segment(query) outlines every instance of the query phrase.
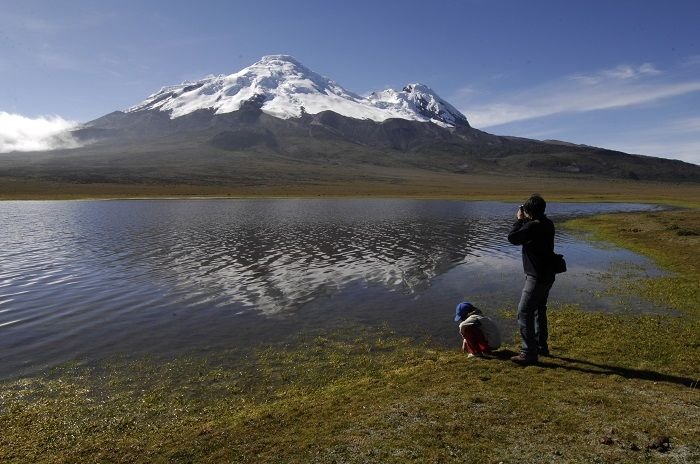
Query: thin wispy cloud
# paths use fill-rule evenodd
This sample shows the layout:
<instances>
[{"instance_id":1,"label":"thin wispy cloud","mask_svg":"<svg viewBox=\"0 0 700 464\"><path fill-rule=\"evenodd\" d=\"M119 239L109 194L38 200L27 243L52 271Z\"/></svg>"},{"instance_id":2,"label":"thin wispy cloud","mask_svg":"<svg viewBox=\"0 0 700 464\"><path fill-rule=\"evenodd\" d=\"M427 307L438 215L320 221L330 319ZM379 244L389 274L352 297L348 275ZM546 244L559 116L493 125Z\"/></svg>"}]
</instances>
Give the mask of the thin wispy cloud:
<instances>
[{"instance_id":1,"label":"thin wispy cloud","mask_svg":"<svg viewBox=\"0 0 700 464\"><path fill-rule=\"evenodd\" d=\"M667 132L686 133L695 133L700 134L700 117L694 117L688 118L678 119L670 122L664 126Z\"/></svg>"},{"instance_id":2,"label":"thin wispy cloud","mask_svg":"<svg viewBox=\"0 0 700 464\"><path fill-rule=\"evenodd\" d=\"M685 68L691 68L700 67L700 55L694 55L687 57L684 61L681 66Z\"/></svg>"},{"instance_id":3,"label":"thin wispy cloud","mask_svg":"<svg viewBox=\"0 0 700 464\"><path fill-rule=\"evenodd\" d=\"M571 79L586 85L595 85L612 80L636 80L648 76L653 76L663 73L650 63L645 63L636 67L628 65L620 65L612 69L604 70L591 74L579 74L571 76Z\"/></svg>"},{"instance_id":4,"label":"thin wispy cloud","mask_svg":"<svg viewBox=\"0 0 700 464\"><path fill-rule=\"evenodd\" d=\"M65 148L74 148L79 146L78 141L73 138L68 131L76 126L77 122L69 121L57 116L30 118L21 115L4 112L0 112L0 153L7 153L15 151L28 151L49 150Z\"/></svg>"},{"instance_id":5,"label":"thin wispy cloud","mask_svg":"<svg viewBox=\"0 0 700 464\"><path fill-rule=\"evenodd\" d=\"M572 75L543 85L502 96L496 101L463 107L463 111L475 127L484 128L520 121L565 113L578 113L635 106L700 91L700 80L673 82L661 79L664 73L649 62L637 66L623 65L593 73Z\"/></svg>"},{"instance_id":6,"label":"thin wispy cloud","mask_svg":"<svg viewBox=\"0 0 700 464\"><path fill-rule=\"evenodd\" d=\"M463 98L468 97L477 93L477 90L471 87L467 86L466 86L457 90L455 94L457 98Z\"/></svg>"}]
</instances>

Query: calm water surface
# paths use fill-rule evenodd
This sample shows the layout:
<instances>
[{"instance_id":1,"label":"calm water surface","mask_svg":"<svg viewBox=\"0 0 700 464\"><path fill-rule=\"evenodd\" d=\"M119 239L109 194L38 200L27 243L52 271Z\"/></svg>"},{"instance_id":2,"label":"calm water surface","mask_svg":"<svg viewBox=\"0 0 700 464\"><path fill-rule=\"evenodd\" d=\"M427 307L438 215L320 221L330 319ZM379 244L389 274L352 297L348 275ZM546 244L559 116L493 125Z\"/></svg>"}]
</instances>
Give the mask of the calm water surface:
<instances>
[{"instance_id":1,"label":"calm water surface","mask_svg":"<svg viewBox=\"0 0 700 464\"><path fill-rule=\"evenodd\" d=\"M451 319L455 304L465 297L488 312L516 306L523 280L519 249L505 240L517 205L493 202L393 200L265 200L74 201L70 202L0 202L0 377L33 372L68 360L93 361L112 355L171 355L181 353L202 353L278 341L303 331L385 323L401 333L448 343L455 343L455 327ZM596 245L559 230L556 249L566 255L570 271L559 277L550 297L551 302L593 303L592 291L600 287L600 276L616 262L632 263L642 272L656 272L645 259L623 250ZM645 210L654 207L630 204L552 204L547 209L554 222L599 212ZM505 331L515 326L510 319L501 321ZM597 308L606 302L595 299Z\"/></svg>"}]
</instances>

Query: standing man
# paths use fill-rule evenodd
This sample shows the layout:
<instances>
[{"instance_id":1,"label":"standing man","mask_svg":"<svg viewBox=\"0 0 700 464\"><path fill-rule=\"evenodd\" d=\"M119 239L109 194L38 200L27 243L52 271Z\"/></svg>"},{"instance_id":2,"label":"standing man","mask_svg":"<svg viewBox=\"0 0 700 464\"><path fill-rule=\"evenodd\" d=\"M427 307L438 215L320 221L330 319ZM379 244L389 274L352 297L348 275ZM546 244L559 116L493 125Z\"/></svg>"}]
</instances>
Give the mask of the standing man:
<instances>
[{"instance_id":1,"label":"standing man","mask_svg":"<svg viewBox=\"0 0 700 464\"><path fill-rule=\"evenodd\" d=\"M548 342L547 303L549 292L555 280L555 273L551 266L554 253L555 226L545 215L546 201L538 194L533 194L519 209L516 215L517 220L508 236L509 242L515 245L522 245L522 260L526 278L518 308L518 321L522 342L522 346L519 355L511 357L512 361L522 365L535 364L538 360L538 355L549 356Z\"/></svg>"}]
</instances>

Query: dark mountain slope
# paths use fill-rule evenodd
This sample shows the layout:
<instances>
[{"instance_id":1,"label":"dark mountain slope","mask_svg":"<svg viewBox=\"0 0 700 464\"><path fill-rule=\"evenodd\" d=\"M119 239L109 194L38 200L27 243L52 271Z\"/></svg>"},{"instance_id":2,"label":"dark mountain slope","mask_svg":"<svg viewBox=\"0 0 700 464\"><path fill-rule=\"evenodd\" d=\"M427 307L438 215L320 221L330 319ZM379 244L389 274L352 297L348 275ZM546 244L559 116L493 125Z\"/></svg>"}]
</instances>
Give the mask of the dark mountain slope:
<instances>
[{"instance_id":1,"label":"dark mountain slope","mask_svg":"<svg viewBox=\"0 0 700 464\"><path fill-rule=\"evenodd\" d=\"M629 154L592 147L492 135L466 126L451 128L430 123L391 118L381 122L351 118L329 111L287 119L280 119L263 113L255 103L249 103L234 112L217 115L210 110L198 110L174 119L160 111L115 112L90 122L74 132L74 136L87 144L78 149L4 155L0 160L0 177L40 179L67 182L80 182L224 184L252 179L276 182L278 176L293 180L296 174L309 177L313 166L333 166L337 172L353 166L376 166L481 174L516 174L582 178L623 179L674 182L700 182L700 167L692 164L659 158Z\"/></svg>"}]
</instances>

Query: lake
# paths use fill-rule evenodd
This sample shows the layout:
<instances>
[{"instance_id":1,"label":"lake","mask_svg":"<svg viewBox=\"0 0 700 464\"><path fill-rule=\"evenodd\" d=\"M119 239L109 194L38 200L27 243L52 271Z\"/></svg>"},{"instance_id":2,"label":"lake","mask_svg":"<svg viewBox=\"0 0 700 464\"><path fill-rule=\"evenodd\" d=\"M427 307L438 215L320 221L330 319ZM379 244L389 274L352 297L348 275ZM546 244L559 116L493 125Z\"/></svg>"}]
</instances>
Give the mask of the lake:
<instances>
[{"instance_id":1,"label":"lake","mask_svg":"<svg viewBox=\"0 0 700 464\"><path fill-rule=\"evenodd\" d=\"M510 309L515 312L523 280L520 249L505 240L518 205L497 202L367 199L262 199L228 200L49 201L0 201L0 360L0 377L29 374L67 361L94 362L113 356L168 356L211 353L229 349L283 342L307 331L386 325L404 336L429 337L433 342L459 345L453 316L454 306L464 297L498 319L505 332L515 330L514 317L503 318L497 310ZM627 251L591 242L558 229L557 250L566 256L570 271L559 276L549 300L605 309L614 305L593 292L603 288L607 270L621 262L642 275L659 272L645 259ZM551 203L547 213L557 224L572 217L604 212L652 210L657 207L634 204Z\"/></svg>"}]
</instances>

